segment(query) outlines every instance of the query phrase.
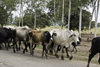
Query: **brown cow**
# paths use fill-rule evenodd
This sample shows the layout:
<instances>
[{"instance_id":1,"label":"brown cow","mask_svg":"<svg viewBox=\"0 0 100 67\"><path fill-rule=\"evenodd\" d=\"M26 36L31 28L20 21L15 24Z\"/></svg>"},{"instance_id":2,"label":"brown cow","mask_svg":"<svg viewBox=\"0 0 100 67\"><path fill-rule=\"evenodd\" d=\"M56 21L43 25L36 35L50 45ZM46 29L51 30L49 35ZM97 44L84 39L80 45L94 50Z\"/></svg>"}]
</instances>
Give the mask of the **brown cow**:
<instances>
[{"instance_id":1,"label":"brown cow","mask_svg":"<svg viewBox=\"0 0 100 67\"><path fill-rule=\"evenodd\" d=\"M44 56L44 51L47 53L45 53L47 60L49 58L47 54L48 53L47 50L47 46L49 43L51 36L49 32L47 31L40 31L32 30L31 32L30 30L30 35L32 42L30 48L31 48L30 51L31 57L33 54L33 50L34 50L36 46L33 48L33 44L37 45L35 44L41 44L43 46L42 57Z\"/></svg>"}]
</instances>

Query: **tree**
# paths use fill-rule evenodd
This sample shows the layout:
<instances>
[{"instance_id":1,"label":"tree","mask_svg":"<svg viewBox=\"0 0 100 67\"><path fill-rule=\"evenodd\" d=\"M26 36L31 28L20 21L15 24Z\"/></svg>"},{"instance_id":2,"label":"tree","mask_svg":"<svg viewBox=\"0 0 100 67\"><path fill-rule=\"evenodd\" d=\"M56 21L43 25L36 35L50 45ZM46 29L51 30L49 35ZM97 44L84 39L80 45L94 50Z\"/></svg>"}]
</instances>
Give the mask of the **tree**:
<instances>
[{"instance_id":1,"label":"tree","mask_svg":"<svg viewBox=\"0 0 100 67\"><path fill-rule=\"evenodd\" d=\"M96 37L97 27L97 22L98 18L99 6L99 0L97 0L97 11L95 8L95 26L94 37Z\"/></svg>"},{"instance_id":2,"label":"tree","mask_svg":"<svg viewBox=\"0 0 100 67\"><path fill-rule=\"evenodd\" d=\"M2 1L2 5L6 7L6 9L9 13L9 18L10 16L9 21L9 25L10 25L12 21L11 22L12 15L13 14L11 14L14 9L15 11L16 1L17 0L0 0Z\"/></svg>"},{"instance_id":3,"label":"tree","mask_svg":"<svg viewBox=\"0 0 100 67\"><path fill-rule=\"evenodd\" d=\"M64 0L63 1L62 8L63 6L62 11L62 24L61 29L63 29L64 17Z\"/></svg>"},{"instance_id":4,"label":"tree","mask_svg":"<svg viewBox=\"0 0 100 67\"><path fill-rule=\"evenodd\" d=\"M46 13L41 13L43 12L39 9L37 9L36 16L37 19L36 24L37 27L35 28L43 28L47 26L50 26L50 23L49 18L44 14ZM34 13L31 15L29 11L27 10L26 9L25 14L23 18L23 24L28 26L32 28L34 28L33 24L34 26ZM18 23L18 21L16 22ZM17 25L18 25L19 24L17 24Z\"/></svg>"},{"instance_id":5,"label":"tree","mask_svg":"<svg viewBox=\"0 0 100 67\"><path fill-rule=\"evenodd\" d=\"M71 29L70 26L70 19L71 7L71 0L69 0L69 9L68 20L68 29L70 30Z\"/></svg>"},{"instance_id":6,"label":"tree","mask_svg":"<svg viewBox=\"0 0 100 67\"><path fill-rule=\"evenodd\" d=\"M76 1L75 0L71 0L71 8L73 8L71 9L71 14L70 14L70 29L73 29L74 30L76 29L78 30L79 29L79 16L80 14L79 14L80 12L79 12L80 11L80 8L79 8L81 5L80 3L82 2L82 7L87 7L88 4L88 1L86 0L84 1L84 0L76 0ZM56 15L57 22L61 22L61 18L62 18L62 11L61 10L62 9L62 6L58 7L59 5L61 5L62 1L61 0L59 1L57 0L56 3L55 3L56 5L55 5L55 10L56 12L55 13L58 14ZM68 6L69 6L69 0L65 0L65 2L64 3L66 3L66 4L64 4L64 20L65 22L64 22L65 27L67 25L68 26L68 13L70 12L68 10L69 10L69 7ZM83 9L83 12L82 12L83 14L82 14L82 18L85 19L83 20L84 23L81 24L85 24L86 23L86 24L89 23L90 20L90 17L91 17L91 13L85 10L85 9ZM52 0L48 3L47 7L50 11L48 12L48 15L52 18L55 16L53 14L54 13L54 9L53 9L54 4L53 4L54 2ZM88 27L87 25L85 26L85 25L82 25L82 30L84 29L84 27ZM85 14L85 13L87 13ZM58 15L60 15L58 16ZM61 25L61 23L60 24ZM87 15L86 15L87 14Z\"/></svg>"},{"instance_id":7,"label":"tree","mask_svg":"<svg viewBox=\"0 0 100 67\"><path fill-rule=\"evenodd\" d=\"M3 25L6 23L8 16L7 10L4 9L4 7L0 6L0 20L1 22L0 23L3 28Z\"/></svg>"}]
</instances>

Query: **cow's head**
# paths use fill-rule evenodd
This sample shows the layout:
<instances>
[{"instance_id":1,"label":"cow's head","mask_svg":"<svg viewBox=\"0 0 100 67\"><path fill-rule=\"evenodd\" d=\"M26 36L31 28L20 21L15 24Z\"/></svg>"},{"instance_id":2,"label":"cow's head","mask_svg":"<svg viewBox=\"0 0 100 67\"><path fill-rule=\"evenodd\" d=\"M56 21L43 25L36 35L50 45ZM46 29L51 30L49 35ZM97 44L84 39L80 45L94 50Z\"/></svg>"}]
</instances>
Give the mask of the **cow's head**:
<instances>
[{"instance_id":1,"label":"cow's head","mask_svg":"<svg viewBox=\"0 0 100 67\"><path fill-rule=\"evenodd\" d=\"M49 32L48 31L44 31L43 36L43 40L47 42L45 43L49 43L50 41L51 36Z\"/></svg>"},{"instance_id":2,"label":"cow's head","mask_svg":"<svg viewBox=\"0 0 100 67\"><path fill-rule=\"evenodd\" d=\"M79 37L74 34L73 34L69 36L69 38L71 42L75 42L77 46L78 43L80 43L79 38Z\"/></svg>"},{"instance_id":3,"label":"cow's head","mask_svg":"<svg viewBox=\"0 0 100 67\"><path fill-rule=\"evenodd\" d=\"M51 40L53 40L53 36L57 36L57 33L53 33L51 36Z\"/></svg>"}]
</instances>

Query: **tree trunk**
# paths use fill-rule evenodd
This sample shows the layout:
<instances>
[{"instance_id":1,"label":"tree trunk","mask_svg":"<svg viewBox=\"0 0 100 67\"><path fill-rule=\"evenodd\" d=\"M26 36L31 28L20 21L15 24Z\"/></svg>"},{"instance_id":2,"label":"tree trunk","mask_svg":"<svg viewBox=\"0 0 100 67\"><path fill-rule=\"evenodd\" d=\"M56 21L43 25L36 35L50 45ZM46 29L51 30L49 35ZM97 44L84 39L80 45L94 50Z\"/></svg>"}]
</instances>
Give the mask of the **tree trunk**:
<instances>
[{"instance_id":1,"label":"tree trunk","mask_svg":"<svg viewBox=\"0 0 100 67\"><path fill-rule=\"evenodd\" d=\"M35 9L34 18L34 29L36 29L36 11Z\"/></svg>"},{"instance_id":2,"label":"tree trunk","mask_svg":"<svg viewBox=\"0 0 100 67\"><path fill-rule=\"evenodd\" d=\"M34 10L35 8L34 17L34 29L36 29L36 13L35 4L35 0L34 1Z\"/></svg>"},{"instance_id":3,"label":"tree trunk","mask_svg":"<svg viewBox=\"0 0 100 67\"><path fill-rule=\"evenodd\" d=\"M1 27L3 27L3 21L1 24Z\"/></svg>"},{"instance_id":4,"label":"tree trunk","mask_svg":"<svg viewBox=\"0 0 100 67\"><path fill-rule=\"evenodd\" d=\"M56 28L56 23L55 18L56 20L55 13L55 0L54 1L54 28Z\"/></svg>"},{"instance_id":5,"label":"tree trunk","mask_svg":"<svg viewBox=\"0 0 100 67\"><path fill-rule=\"evenodd\" d=\"M62 12L62 25L61 29L63 29L63 25L64 19L64 0L63 1L62 7L63 5Z\"/></svg>"},{"instance_id":6,"label":"tree trunk","mask_svg":"<svg viewBox=\"0 0 100 67\"><path fill-rule=\"evenodd\" d=\"M23 7L22 0L21 1L21 21L23 27Z\"/></svg>"},{"instance_id":7,"label":"tree trunk","mask_svg":"<svg viewBox=\"0 0 100 67\"><path fill-rule=\"evenodd\" d=\"M97 0L94 2L94 6L92 11L92 15L89 25L88 34L88 38L87 39L91 38L90 37L90 34L91 26L93 15L94 12L96 7L95 8L96 2Z\"/></svg>"},{"instance_id":8,"label":"tree trunk","mask_svg":"<svg viewBox=\"0 0 100 67\"><path fill-rule=\"evenodd\" d=\"M12 10L10 8L10 15L9 22L9 26L11 23L11 17L12 19L11 14Z\"/></svg>"},{"instance_id":9,"label":"tree trunk","mask_svg":"<svg viewBox=\"0 0 100 67\"><path fill-rule=\"evenodd\" d=\"M69 9L68 20L68 29L70 29L70 19L71 7L71 0L69 0Z\"/></svg>"},{"instance_id":10,"label":"tree trunk","mask_svg":"<svg viewBox=\"0 0 100 67\"><path fill-rule=\"evenodd\" d=\"M95 9L95 26L94 37L96 37L97 27L97 23L98 17L99 5L99 0L97 2L97 12Z\"/></svg>"},{"instance_id":11,"label":"tree trunk","mask_svg":"<svg viewBox=\"0 0 100 67\"><path fill-rule=\"evenodd\" d=\"M21 7L22 19L22 27L23 25L23 5L22 0L21 1Z\"/></svg>"},{"instance_id":12,"label":"tree trunk","mask_svg":"<svg viewBox=\"0 0 100 67\"><path fill-rule=\"evenodd\" d=\"M81 37L81 31L82 19L82 4L80 7L80 12L79 23L79 37Z\"/></svg>"}]
</instances>

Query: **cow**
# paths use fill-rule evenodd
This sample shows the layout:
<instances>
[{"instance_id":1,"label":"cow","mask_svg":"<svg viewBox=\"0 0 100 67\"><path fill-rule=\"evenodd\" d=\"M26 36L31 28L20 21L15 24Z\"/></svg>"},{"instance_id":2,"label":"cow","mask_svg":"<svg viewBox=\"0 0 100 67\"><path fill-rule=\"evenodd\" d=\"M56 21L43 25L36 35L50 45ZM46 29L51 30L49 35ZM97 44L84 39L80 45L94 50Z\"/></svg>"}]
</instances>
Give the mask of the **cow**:
<instances>
[{"instance_id":1,"label":"cow","mask_svg":"<svg viewBox=\"0 0 100 67\"><path fill-rule=\"evenodd\" d=\"M79 35L79 32L77 31L73 31L76 36L78 36L79 42L77 42L77 45L76 44L75 42L72 42L73 48L74 46L73 51L75 49L77 53L77 51L76 46L77 46L80 45L81 39Z\"/></svg>"},{"instance_id":2,"label":"cow","mask_svg":"<svg viewBox=\"0 0 100 67\"><path fill-rule=\"evenodd\" d=\"M29 32L31 39L32 43L31 44L30 49L31 47L30 52L31 57L33 54L33 52L37 44L39 44L43 46L42 57L44 57L44 52L45 50L45 55L47 59L49 59L47 49L47 47L49 44L51 36L49 32L47 31L42 31L32 30L31 32L30 30L30 34ZM34 49L33 46L33 45L35 45Z\"/></svg>"},{"instance_id":3,"label":"cow","mask_svg":"<svg viewBox=\"0 0 100 67\"><path fill-rule=\"evenodd\" d=\"M67 56L70 60L74 57L73 56L69 56L68 52L68 48L71 46L72 42L75 42L77 46L77 42L79 42L78 36L76 36L74 32L71 30L71 31L67 29L62 30L60 29L53 29L49 31L52 36L52 39L54 43L54 48L58 49L56 48L58 47L56 46L61 45L62 54L61 59L64 60L63 53L64 49L63 48L67 49L66 50ZM56 50L54 51L56 51L55 54L56 57L59 57L57 53L59 52Z\"/></svg>"},{"instance_id":4,"label":"cow","mask_svg":"<svg viewBox=\"0 0 100 67\"><path fill-rule=\"evenodd\" d=\"M73 48L72 46L73 50L72 50L73 52L75 48L76 52L77 52L76 46L78 46L79 44L80 46L81 38L80 39L79 35L78 31L73 31L76 36L78 36L79 40L79 42L77 42L77 45L76 44L75 42L72 42ZM50 54L53 54L54 44L54 42L52 42L51 45L48 46L48 48L50 52ZM62 50L61 49L61 45L58 45L57 50L58 51Z\"/></svg>"},{"instance_id":5,"label":"cow","mask_svg":"<svg viewBox=\"0 0 100 67\"><path fill-rule=\"evenodd\" d=\"M8 51L8 47L10 46L9 43L9 39L12 39L12 31L13 30L9 29L3 27L0 27L0 50L2 48L1 45L1 43L5 43L5 46ZM6 45L7 42L8 45Z\"/></svg>"},{"instance_id":6,"label":"cow","mask_svg":"<svg viewBox=\"0 0 100 67\"><path fill-rule=\"evenodd\" d=\"M21 41L23 41L25 46L25 49L23 51L24 54L26 49L27 52L27 48L29 41L29 31L31 30L24 27L15 27L15 29L13 31L13 36L14 34L13 40L13 52L17 52L15 50L15 46L14 45L16 45L16 48L18 52L17 42L19 42L19 51L20 49Z\"/></svg>"},{"instance_id":7,"label":"cow","mask_svg":"<svg viewBox=\"0 0 100 67\"><path fill-rule=\"evenodd\" d=\"M92 39L91 47L89 51L91 53L89 55L87 67L89 67L90 62L93 57L98 53L99 53L99 60L98 61L100 65L100 37L96 37Z\"/></svg>"}]
</instances>

